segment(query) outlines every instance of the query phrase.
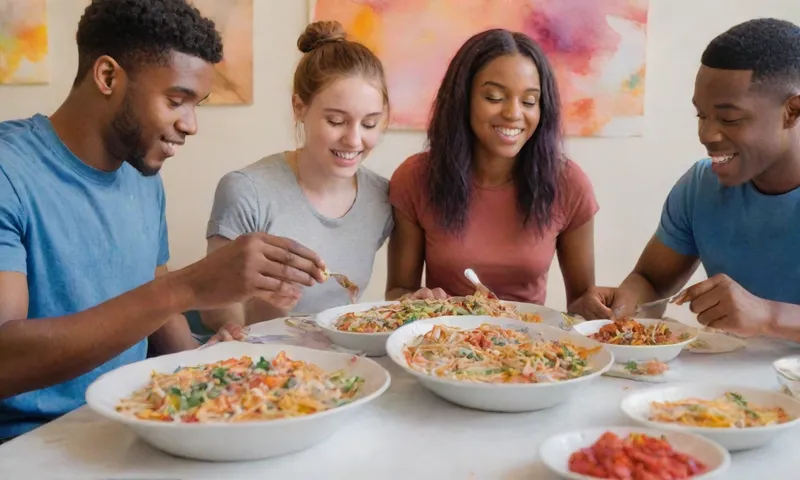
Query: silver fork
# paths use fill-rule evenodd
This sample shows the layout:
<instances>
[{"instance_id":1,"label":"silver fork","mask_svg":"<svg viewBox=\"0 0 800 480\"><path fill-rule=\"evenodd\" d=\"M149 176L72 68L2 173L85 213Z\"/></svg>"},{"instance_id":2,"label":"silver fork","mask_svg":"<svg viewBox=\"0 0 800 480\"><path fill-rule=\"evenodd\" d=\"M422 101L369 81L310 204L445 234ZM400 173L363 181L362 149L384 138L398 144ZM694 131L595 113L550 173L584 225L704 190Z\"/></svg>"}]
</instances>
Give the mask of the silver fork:
<instances>
[{"instance_id":1,"label":"silver fork","mask_svg":"<svg viewBox=\"0 0 800 480\"><path fill-rule=\"evenodd\" d=\"M500 298L487 287L482 283L475 272L471 268L467 268L464 272L465 277L473 284L478 291L485 294L490 297Z\"/></svg>"},{"instance_id":2,"label":"silver fork","mask_svg":"<svg viewBox=\"0 0 800 480\"><path fill-rule=\"evenodd\" d=\"M685 293L682 291L673 296L660 299L638 305L633 315L637 314L646 309L658 306L667 303L672 303L682 296Z\"/></svg>"},{"instance_id":3,"label":"silver fork","mask_svg":"<svg viewBox=\"0 0 800 480\"><path fill-rule=\"evenodd\" d=\"M585 321L583 317L577 314L565 312L560 312L561 314L562 320L558 326L563 330L570 331L575 324Z\"/></svg>"},{"instance_id":4,"label":"silver fork","mask_svg":"<svg viewBox=\"0 0 800 480\"><path fill-rule=\"evenodd\" d=\"M324 271L325 280L331 278L348 292L352 304L356 303L356 300L360 291L360 288L346 276L342 274L335 273L331 273L327 270Z\"/></svg>"}]
</instances>

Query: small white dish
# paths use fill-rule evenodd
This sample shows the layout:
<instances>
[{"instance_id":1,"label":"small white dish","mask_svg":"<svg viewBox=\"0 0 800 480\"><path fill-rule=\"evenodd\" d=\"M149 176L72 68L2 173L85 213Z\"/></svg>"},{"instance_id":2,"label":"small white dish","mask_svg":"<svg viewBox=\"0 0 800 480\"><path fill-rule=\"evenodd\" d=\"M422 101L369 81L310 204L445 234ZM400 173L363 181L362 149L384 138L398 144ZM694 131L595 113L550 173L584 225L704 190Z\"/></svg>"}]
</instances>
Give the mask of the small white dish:
<instances>
[{"instance_id":1,"label":"small white dish","mask_svg":"<svg viewBox=\"0 0 800 480\"><path fill-rule=\"evenodd\" d=\"M648 427L668 431L677 431L690 432L702 435L718 443L731 451L747 450L763 446L788 430L800 426L800 401L778 391L731 385L711 385L703 383L688 383L672 386L651 388L633 393L624 398L620 405L622 412L633 421ZM695 398L710 400L723 396L727 392L736 392L745 398L748 403L762 407L779 406L795 419L783 424L758 427L736 428L695 427L672 423L658 422L650 420L651 402L664 402Z\"/></svg>"},{"instance_id":2,"label":"small white dish","mask_svg":"<svg viewBox=\"0 0 800 480\"><path fill-rule=\"evenodd\" d=\"M641 433L656 437L664 435L675 451L688 454L704 463L708 467L709 471L699 476L692 477L692 480L705 480L719 477L727 471L731 464L730 454L720 445L699 435L683 432L663 432L651 429L630 427L610 427L606 428L595 428L558 434L547 439L539 449L539 457L549 470L563 478L574 480L596 480L596 478L569 471L569 459L573 452L592 446L605 432L612 432L620 437L626 437L631 433Z\"/></svg>"},{"instance_id":3,"label":"small white dish","mask_svg":"<svg viewBox=\"0 0 800 480\"><path fill-rule=\"evenodd\" d=\"M126 426L144 441L155 448L176 456L205 461L239 461L265 459L304 450L325 441L359 414L365 406L383 394L390 385L390 375L382 366L368 358L335 352L285 345L222 342L203 349L192 350L148 359L121 367L102 375L88 387L86 401L90 408L104 417ZM274 358L282 350L290 359L311 362L326 371L346 370L365 379L361 396L349 404L310 415L271 420L224 423L184 423L144 420L117 412L116 407L119 401L150 382L152 372L172 372L179 366L204 364L246 355L256 359L262 356L268 359Z\"/></svg>"},{"instance_id":4,"label":"small white dish","mask_svg":"<svg viewBox=\"0 0 800 480\"><path fill-rule=\"evenodd\" d=\"M800 399L800 355L794 355L781 358L773 362L773 369L775 370L778 382L781 386L782 391L793 397Z\"/></svg>"},{"instance_id":5,"label":"small white dish","mask_svg":"<svg viewBox=\"0 0 800 480\"><path fill-rule=\"evenodd\" d=\"M343 331L336 328L336 323L339 318L347 313L367 311L372 308L395 304L399 302L386 301L382 302L361 303L332 308L319 313L315 318L316 323L320 328L323 334L335 344L348 349L363 352L366 356L377 357L386 355L386 341L393 332L360 333Z\"/></svg>"},{"instance_id":6,"label":"small white dish","mask_svg":"<svg viewBox=\"0 0 800 480\"><path fill-rule=\"evenodd\" d=\"M636 374L631 372L626 364L615 363L608 371L604 373L604 376L621 378L635 381L651 383L665 383L678 380L681 376L679 371L671 367L665 372L654 374Z\"/></svg>"},{"instance_id":7,"label":"small white dish","mask_svg":"<svg viewBox=\"0 0 800 480\"><path fill-rule=\"evenodd\" d=\"M614 353L615 362L623 364L631 361L642 362L650 360L655 360L663 362L668 362L678 356L685 347L697 338L697 329L678 323L668 322L669 327L675 335L689 334L689 338L674 344L662 345L618 345L601 343ZM587 337L600 331L601 328L614 322L610 320L593 320L576 324L572 328L577 332ZM643 325L650 326L665 322L655 319L633 319Z\"/></svg>"},{"instance_id":8,"label":"small white dish","mask_svg":"<svg viewBox=\"0 0 800 480\"><path fill-rule=\"evenodd\" d=\"M474 409L499 412L523 412L545 409L567 401L579 395L583 388L598 378L611 367L614 361L613 355L607 348L602 348L589 358L588 366L591 372L584 376L569 380L528 384L492 384L440 378L410 368L403 353L404 347L429 331L437 324L447 325L465 329L477 328L484 323L499 325L511 325L517 328L526 329L530 335L546 341L565 340L584 347L593 348L601 345L576 333L546 325L523 322L519 320L484 316L448 316L417 321L406 325L394 332L387 342L387 351L391 360L417 379L422 385L437 395L455 404Z\"/></svg>"},{"instance_id":9,"label":"small white dish","mask_svg":"<svg viewBox=\"0 0 800 480\"><path fill-rule=\"evenodd\" d=\"M711 354L730 353L745 348L746 344L744 340L728 335L721 333L706 331L699 331L697 339L687 345L685 349L687 352L699 354Z\"/></svg>"}]
</instances>

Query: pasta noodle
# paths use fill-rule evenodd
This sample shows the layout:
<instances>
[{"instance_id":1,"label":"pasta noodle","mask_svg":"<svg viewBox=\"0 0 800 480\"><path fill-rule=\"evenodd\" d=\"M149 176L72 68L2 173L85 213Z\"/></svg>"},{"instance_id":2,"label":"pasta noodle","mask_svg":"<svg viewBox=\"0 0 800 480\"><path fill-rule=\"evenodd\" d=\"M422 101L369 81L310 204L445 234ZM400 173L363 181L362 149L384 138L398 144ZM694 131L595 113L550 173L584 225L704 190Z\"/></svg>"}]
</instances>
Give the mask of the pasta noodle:
<instances>
[{"instance_id":1,"label":"pasta noodle","mask_svg":"<svg viewBox=\"0 0 800 480\"><path fill-rule=\"evenodd\" d=\"M428 332L404 348L403 353L408 364L412 369L439 377L485 383L532 383L567 380L589 374L588 357L603 347L587 349L565 341L546 341L533 339L526 333L497 325L483 324L477 328L468 330L437 324Z\"/></svg>"},{"instance_id":2,"label":"pasta noodle","mask_svg":"<svg viewBox=\"0 0 800 480\"><path fill-rule=\"evenodd\" d=\"M181 367L170 373L153 373L149 384L133 393L130 397L121 400L116 410L146 420L189 423L256 421L301 416L332 409L350 402L356 398L364 382L360 377L347 375L344 371L326 373L316 366L302 361L293 361L282 351L270 362L262 357L256 363L249 357L233 358L209 364Z\"/></svg>"},{"instance_id":3,"label":"pasta noodle","mask_svg":"<svg viewBox=\"0 0 800 480\"><path fill-rule=\"evenodd\" d=\"M477 315L508 318L537 323L541 322L541 318L537 314L519 313L514 306L505 303L497 299L489 298L481 294L477 294L461 298L455 297L443 300L428 300L406 299L389 305L377 307L361 312L349 312L339 317L335 324L335 328L341 331L360 333L372 333L393 331L402 326L417 320L445 316L470 315Z\"/></svg>"}]
</instances>

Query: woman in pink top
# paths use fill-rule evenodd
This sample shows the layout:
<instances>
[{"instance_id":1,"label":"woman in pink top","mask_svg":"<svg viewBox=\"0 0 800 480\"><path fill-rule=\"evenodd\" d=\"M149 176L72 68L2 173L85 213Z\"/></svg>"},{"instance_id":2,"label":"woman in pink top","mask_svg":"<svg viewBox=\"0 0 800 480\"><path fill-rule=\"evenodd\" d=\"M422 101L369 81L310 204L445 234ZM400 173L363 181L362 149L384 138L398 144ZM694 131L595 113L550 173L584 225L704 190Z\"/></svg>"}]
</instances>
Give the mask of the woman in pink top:
<instances>
[{"instance_id":1,"label":"woman in pink top","mask_svg":"<svg viewBox=\"0 0 800 480\"><path fill-rule=\"evenodd\" d=\"M462 274L466 268L473 268L485 285L503 299L541 304L545 302L548 271L557 252L564 279L568 304L573 303L595 283L593 232L593 218L598 209L591 182L576 164L565 158L562 146L560 101L552 68L538 45L524 34L495 29L470 37L451 61L435 100L428 132L428 151L408 158L395 172L390 181L390 200L394 208L395 227L390 239L386 298L395 299L410 293L419 299L471 294L475 289ZM424 264L427 288L420 288Z\"/></svg>"}]
</instances>

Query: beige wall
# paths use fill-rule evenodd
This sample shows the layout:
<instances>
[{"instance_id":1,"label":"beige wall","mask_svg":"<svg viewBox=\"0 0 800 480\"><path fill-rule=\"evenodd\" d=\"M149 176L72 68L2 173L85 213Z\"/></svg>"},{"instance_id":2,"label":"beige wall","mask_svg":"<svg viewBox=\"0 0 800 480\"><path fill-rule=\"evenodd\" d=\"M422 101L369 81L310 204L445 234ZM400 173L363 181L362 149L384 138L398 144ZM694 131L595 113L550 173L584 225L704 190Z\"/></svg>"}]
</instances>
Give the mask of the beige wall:
<instances>
[{"instance_id":1,"label":"beige wall","mask_svg":"<svg viewBox=\"0 0 800 480\"><path fill-rule=\"evenodd\" d=\"M627 274L656 226L662 202L675 180L705 152L698 142L691 98L694 78L701 51L712 37L738 22L759 16L777 16L800 23L800 11L795 0L651 0L648 46L646 110L646 135L637 139L569 139L568 153L584 168L593 181L601 208L596 220L596 242L598 283L617 284ZM290 80L299 55L294 45L308 18L306 0L255 0L255 104L249 107L206 107L199 110L200 131L162 171L166 187L173 268L184 266L204 255L204 230L217 181L225 172L245 165L267 154L294 146L290 107ZM86 0L49 0L50 34L53 82L46 86L0 86L0 120L52 112L67 93L76 68L75 29ZM387 177L402 160L422 147L424 137L419 133L389 131L380 146L367 161L370 167ZM381 251L365 300L381 298L385 280L385 254ZM549 283L548 305L564 308L564 287L555 262ZM684 317L687 311L672 313Z\"/></svg>"}]
</instances>

